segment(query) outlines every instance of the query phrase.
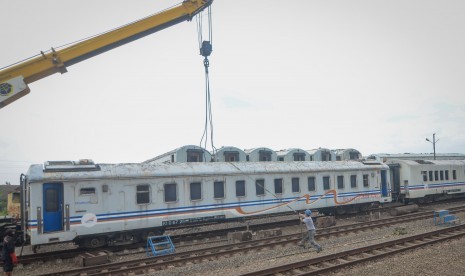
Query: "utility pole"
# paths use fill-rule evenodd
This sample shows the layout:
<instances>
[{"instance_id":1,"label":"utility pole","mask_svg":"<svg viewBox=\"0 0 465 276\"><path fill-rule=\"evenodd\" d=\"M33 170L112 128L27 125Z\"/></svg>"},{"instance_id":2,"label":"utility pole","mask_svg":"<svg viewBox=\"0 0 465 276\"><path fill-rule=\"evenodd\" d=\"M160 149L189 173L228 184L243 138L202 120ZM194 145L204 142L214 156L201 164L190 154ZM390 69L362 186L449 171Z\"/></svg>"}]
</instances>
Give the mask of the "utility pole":
<instances>
[{"instance_id":1,"label":"utility pole","mask_svg":"<svg viewBox=\"0 0 465 276\"><path fill-rule=\"evenodd\" d=\"M438 140L439 142L439 139L436 140L435 137L435 133L433 133L433 139L432 141L427 138L426 137L426 141L427 141L433 144L433 148L434 160L436 160L436 154L435 145Z\"/></svg>"}]
</instances>

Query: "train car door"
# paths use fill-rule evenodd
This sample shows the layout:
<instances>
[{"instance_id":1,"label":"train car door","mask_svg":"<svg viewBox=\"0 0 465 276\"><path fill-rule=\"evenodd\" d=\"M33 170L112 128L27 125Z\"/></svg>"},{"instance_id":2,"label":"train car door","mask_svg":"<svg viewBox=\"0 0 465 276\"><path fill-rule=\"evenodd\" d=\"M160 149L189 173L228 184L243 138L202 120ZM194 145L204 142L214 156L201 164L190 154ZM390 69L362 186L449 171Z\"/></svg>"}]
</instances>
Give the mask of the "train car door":
<instances>
[{"instance_id":1,"label":"train car door","mask_svg":"<svg viewBox=\"0 0 465 276\"><path fill-rule=\"evenodd\" d=\"M393 200L397 201L400 195L400 164L396 163L394 164L388 164L388 165L390 169L391 186L392 190L392 196Z\"/></svg>"},{"instance_id":2,"label":"train car door","mask_svg":"<svg viewBox=\"0 0 465 276\"><path fill-rule=\"evenodd\" d=\"M44 183L43 186L43 217L44 233L46 232L63 231L63 183Z\"/></svg>"},{"instance_id":3,"label":"train car door","mask_svg":"<svg viewBox=\"0 0 465 276\"><path fill-rule=\"evenodd\" d=\"M381 170L381 189L382 197L386 197L388 196L387 181L387 174L385 170Z\"/></svg>"}]
</instances>

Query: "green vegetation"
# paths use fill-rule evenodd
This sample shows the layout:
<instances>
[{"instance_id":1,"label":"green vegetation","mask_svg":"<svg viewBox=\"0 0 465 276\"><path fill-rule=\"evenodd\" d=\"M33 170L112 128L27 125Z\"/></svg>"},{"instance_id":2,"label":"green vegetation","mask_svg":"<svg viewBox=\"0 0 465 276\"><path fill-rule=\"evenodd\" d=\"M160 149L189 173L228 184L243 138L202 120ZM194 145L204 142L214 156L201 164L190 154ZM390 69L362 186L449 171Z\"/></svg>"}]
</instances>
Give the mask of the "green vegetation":
<instances>
[{"instance_id":1,"label":"green vegetation","mask_svg":"<svg viewBox=\"0 0 465 276\"><path fill-rule=\"evenodd\" d=\"M397 235L404 235L408 233L407 229L403 227L397 227L394 229L394 233L392 234Z\"/></svg>"},{"instance_id":2,"label":"green vegetation","mask_svg":"<svg viewBox=\"0 0 465 276\"><path fill-rule=\"evenodd\" d=\"M7 200L2 196L3 192L4 191L0 190L0 215L3 216L7 214Z\"/></svg>"},{"instance_id":3,"label":"green vegetation","mask_svg":"<svg viewBox=\"0 0 465 276\"><path fill-rule=\"evenodd\" d=\"M7 198L2 196L3 192L0 189L0 216L4 216L7 215Z\"/></svg>"}]
</instances>

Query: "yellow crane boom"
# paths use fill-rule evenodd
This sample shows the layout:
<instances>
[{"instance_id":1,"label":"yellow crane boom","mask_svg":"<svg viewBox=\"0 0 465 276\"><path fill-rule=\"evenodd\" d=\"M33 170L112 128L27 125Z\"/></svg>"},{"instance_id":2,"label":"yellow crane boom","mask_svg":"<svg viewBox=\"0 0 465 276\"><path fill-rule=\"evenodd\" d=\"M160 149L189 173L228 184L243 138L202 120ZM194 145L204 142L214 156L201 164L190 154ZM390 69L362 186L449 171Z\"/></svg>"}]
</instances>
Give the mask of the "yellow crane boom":
<instances>
[{"instance_id":1,"label":"yellow crane boom","mask_svg":"<svg viewBox=\"0 0 465 276\"><path fill-rule=\"evenodd\" d=\"M0 71L0 109L31 92L27 84L59 72L63 73L67 72L66 68L69 66L97 55L168 27L181 22L191 20L195 15L211 5L214 0L185 0L179 5L143 19L72 45L63 49L55 51L52 47L52 51L48 53L41 52L40 56L6 68Z\"/></svg>"}]
</instances>

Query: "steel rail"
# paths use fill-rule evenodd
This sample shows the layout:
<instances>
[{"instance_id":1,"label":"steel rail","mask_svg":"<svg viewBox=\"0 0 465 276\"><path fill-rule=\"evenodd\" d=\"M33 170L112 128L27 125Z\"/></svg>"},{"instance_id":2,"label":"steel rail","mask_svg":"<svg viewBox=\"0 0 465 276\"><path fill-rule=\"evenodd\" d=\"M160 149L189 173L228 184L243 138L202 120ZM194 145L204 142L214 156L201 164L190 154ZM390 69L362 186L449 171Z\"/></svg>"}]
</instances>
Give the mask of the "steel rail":
<instances>
[{"instance_id":1,"label":"steel rail","mask_svg":"<svg viewBox=\"0 0 465 276\"><path fill-rule=\"evenodd\" d=\"M170 266L179 266L190 263L197 263L210 260L217 259L222 256L228 255L243 254L247 251L260 250L264 248L280 246L286 246L292 243L296 244L301 239L301 233L292 234L233 244L223 245L202 249L197 249L189 251L156 258L147 258L119 263L108 264L97 266L90 268L82 268L60 272L51 275L78 275L85 273L88 275L106 275L124 273L135 270L139 271L160 270ZM316 237L327 237L344 234L352 232L364 231L370 229L384 227L399 223L416 219L424 219L427 214L428 219L432 217L431 212L424 212L416 217L412 214L397 217L390 219L362 223L358 223L356 227L341 226L340 229L331 231L321 230L322 233L318 233ZM465 208L455 208L456 212Z\"/></svg>"},{"instance_id":2,"label":"steel rail","mask_svg":"<svg viewBox=\"0 0 465 276\"><path fill-rule=\"evenodd\" d=\"M358 248L324 256L286 264L248 273L239 274L243 276L253 276L282 274L299 275L316 275L322 273L336 270L359 263L394 254L426 245L462 237L465 236L465 225L459 225L413 236Z\"/></svg>"}]
</instances>

